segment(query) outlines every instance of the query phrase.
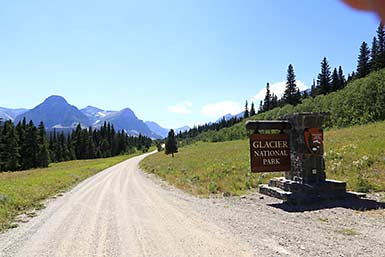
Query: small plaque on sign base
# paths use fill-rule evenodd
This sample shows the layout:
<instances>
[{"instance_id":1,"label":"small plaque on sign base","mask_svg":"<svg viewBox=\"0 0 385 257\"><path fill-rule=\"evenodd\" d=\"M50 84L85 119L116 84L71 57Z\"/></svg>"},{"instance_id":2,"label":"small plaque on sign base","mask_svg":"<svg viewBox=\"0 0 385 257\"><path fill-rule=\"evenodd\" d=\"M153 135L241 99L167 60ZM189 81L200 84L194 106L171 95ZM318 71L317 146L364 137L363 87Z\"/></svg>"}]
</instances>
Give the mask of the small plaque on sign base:
<instances>
[{"instance_id":1,"label":"small plaque on sign base","mask_svg":"<svg viewBox=\"0 0 385 257\"><path fill-rule=\"evenodd\" d=\"M290 171L290 157L289 136L286 134L254 134L250 136L250 146L251 168L252 172L265 172L286 171Z\"/></svg>"}]
</instances>

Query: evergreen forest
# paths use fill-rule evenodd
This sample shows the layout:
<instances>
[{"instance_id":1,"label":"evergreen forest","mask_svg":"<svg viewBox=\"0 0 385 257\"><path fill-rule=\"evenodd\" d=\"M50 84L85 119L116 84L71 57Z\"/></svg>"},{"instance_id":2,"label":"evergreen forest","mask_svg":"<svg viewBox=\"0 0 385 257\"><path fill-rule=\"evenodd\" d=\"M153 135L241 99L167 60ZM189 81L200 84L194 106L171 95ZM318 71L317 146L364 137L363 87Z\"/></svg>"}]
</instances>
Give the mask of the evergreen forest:
<instances>
[{"instance_id":1,"label":"evergreen forest","mask_svg":"<svg viewBox=\"0 0 385 257\"><path fill-rule=\"evenodd\" d=\"M103 158L132 153L136 151L140 151L147 152L153 141L150 138L140 135L136 137L130 136L124 131L115 131L114 126L105 122L99 129L83 128L79 124L74 131L68 133L53 131L47 133L43 121L36 127L31 120L28 124L25 119L15 126L12 121L0 122L0 171L14 171L48 167L49 163L83 159Z\"/></svg>"}]
</instances>

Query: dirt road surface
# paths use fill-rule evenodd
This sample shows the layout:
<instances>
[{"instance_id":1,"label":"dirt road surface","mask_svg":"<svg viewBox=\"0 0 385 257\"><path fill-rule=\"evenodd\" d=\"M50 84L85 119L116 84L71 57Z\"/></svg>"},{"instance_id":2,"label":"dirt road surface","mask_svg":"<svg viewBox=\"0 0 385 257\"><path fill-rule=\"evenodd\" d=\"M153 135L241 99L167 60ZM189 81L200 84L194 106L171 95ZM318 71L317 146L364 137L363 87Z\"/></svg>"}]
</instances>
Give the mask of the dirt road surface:
<instances>
[{"instance_id":1,"label":"dirt road surface","mask_svg":"<svg viewBox=\"0 0 385 257\"><path fill-rule=\"evenodd\" d=\"M86 180L59 198L46 202L47 207L26 223L20 223L19 227L0 234L0 256L69 256L73 257L102 256L256 256L385 256L385 206L368 200L356 201L338 201L315 205L293 207L283 204L278 200L255 193L240 197L223 197L203 199L188 195L150 175L145 174L139 170L138 163L147 155L143 155L126 161L108 169ZM363 212L362 209L374 207L377 209Z\"/></svg>"},{"instance_id":2,"label":"dirt road surface","mask_svg":"<svg viewBox=\"0 0 385 257\"><path fill-rule=\"evenodd\" d=\"M252 250L227 231L208 221L200 214L186 201L176 198L150 180L138 170L138 164L146 155L142 155L123 162L96 175L82 183L61 198L51 202L38 216L27 223L0 236L0 256L17 256L21 257L34 256L77 256L82 257L93 256L252 256Z\"/></svg>"}]
</instances>

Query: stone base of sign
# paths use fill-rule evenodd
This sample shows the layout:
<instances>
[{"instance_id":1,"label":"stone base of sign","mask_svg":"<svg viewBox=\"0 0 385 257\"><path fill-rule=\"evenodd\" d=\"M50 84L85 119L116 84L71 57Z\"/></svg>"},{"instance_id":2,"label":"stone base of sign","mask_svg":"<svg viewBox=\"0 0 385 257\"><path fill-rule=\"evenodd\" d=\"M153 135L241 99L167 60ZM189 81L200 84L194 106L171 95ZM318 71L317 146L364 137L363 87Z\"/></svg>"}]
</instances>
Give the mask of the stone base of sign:
<instances>
[{"instance_id":1,"label":"stone base of sign","mask_svg":"<svg viewBox=\"0 0 385 257\"><path fill-rule=\"evenodd\" d=\"M270 180L268 185L261 185L259 188L259 192L263 194L267 195L286 201L286 202L295 204L308 203L324 200L340 199L348 197L359 197L359 195L353 194L346 192L346 182L339 181L333 180L326 180L322 182L315 184L306 184L287 179L283 177L275 178Z\"/></svg>"}]
</instances>

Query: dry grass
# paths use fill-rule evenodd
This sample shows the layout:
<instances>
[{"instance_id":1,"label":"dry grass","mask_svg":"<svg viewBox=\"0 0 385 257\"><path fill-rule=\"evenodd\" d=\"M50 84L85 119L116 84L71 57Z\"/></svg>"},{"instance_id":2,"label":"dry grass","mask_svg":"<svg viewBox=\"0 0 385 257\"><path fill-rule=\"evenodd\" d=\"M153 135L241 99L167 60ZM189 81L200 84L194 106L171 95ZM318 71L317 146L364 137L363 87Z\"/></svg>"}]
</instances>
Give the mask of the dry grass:
<instances>
[{"instance_id":1,"label":"dry grass","mask_svg":"<svg viewBox=\"0 0 385 257\"><path fill-rule=\"evenodd\" d=\"M182 189L195 195L206 196L213 193L227 192L233 195L239 195L244 193L248 190L254 188L263 181L267 181L267 178L278 174L256 174L250 172L249 161L249 150L248 141L244 140L215 143L210 143L200 142L181 148L174 158L166 155L162 152L150 156L141 162L141 167L150 173L154 173L174 185Z\"/></svg>"},{"instance_id":2,"label":"dry grass","mask_svg":"<svg viewBox=\"0 0 385 257\"><path fill-rule=\"evenodd\" d=\"M328 131L325 137L325 149L326 169L328 177L347 181L350 189L363 192L374 191L385 191L385 121L372 124Z\"/></svg>"},{"instance_id":3,"label":"dry grass","mask_svg":"<svg viewBox=\"0 0 385 257\"><path fill-rule=\"evenodd\" d=\"M181 148L174 158L167 156L162 152L148 157L141 164L142 168L148 172L155 174L172 184L194 195L206 196L213 193L228 192L234 195L240 195L255 187L260 183L265 183L270 178L281 174L268 173L262 174L256 174L250 173L249 152L248 140L238 140L216 143L200 142ZM326 171L328 178L347 181L349 190L365 192L370 191L385 191L385 121L367 125L341 129L333 129L325 132Z\"/></svg>"}]
</instances>

